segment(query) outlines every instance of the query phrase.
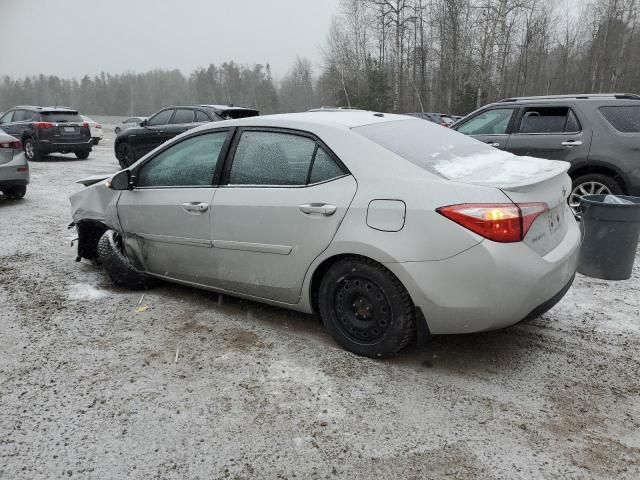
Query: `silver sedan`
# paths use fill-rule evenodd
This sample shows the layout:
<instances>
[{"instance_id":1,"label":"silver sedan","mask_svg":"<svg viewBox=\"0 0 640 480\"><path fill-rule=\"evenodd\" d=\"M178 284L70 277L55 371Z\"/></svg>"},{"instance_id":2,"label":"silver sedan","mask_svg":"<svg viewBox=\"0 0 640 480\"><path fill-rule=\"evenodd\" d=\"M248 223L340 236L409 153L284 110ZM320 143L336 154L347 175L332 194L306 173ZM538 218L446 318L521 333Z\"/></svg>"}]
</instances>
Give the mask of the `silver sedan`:
<instances>
[{"instance_id":1,"label":"silver sedan","mask_svg":"<svg viewBox=\"0 0 640 480\"><path fill-rule=\"evenodd\" d=\"M514 156L450 130L410 117L361 111L322 111L241 119L205 125L172 139L115 176L86 179L87 188L71 197L73 219L79 230L79 256L100 261L115 283L130 288L147 288L161 279L319 315L328 331L347 350L376 358L395 353L414 340L424 341L431 334L454 334L503 328L544 313L563 297L574 278L581 233L566 203L571 184L566 163Z\"/></svg>"},{"instance_id":2,"label":"silver sedan","mask_svg":"<svg viewBox=\"0 0 640 480\"><path fill-rule=\"evenodd\" d=\"M30 177L28 161L23 152L21 142L16 138L7 134L2 130L0 130L0 191L4 194L5 198L14 199L19 199L25 196Z\"/></svg>"}]
</instances>

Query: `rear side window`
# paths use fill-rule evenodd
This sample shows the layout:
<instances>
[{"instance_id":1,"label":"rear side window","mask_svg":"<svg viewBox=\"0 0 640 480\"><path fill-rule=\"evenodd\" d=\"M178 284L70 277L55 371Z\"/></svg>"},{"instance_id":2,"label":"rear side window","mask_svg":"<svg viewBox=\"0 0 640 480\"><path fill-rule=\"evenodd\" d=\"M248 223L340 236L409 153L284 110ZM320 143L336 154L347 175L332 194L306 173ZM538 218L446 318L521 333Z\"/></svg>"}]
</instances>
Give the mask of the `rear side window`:
<instances>
[{"instance_id":1,"label":"rear side window","mask_svg":"<svg viewBox=\"0 0 640 480\"><path fill-rule=\"evenodd\" d=\"M173 124L185 124L194 122L194 111L190 109L177 109L175 114L171 122Z\"/></svg>"},{"instance_id":2,"label":"rear side window","mask_svg":"<svg viewBox=\"0 0 640 480\"><path fill-rule=\"evenodd\" d=\"M306 184L309 170L316 148L316 142L309 138L297 135L276 132L256 131L244 131L237 146L230 174L229 183L233 185L259 185L298 186Z\"/></svg>"},{"instance_id":3,"label":"rear side window","mask_svg":"<svg viewBox=\"0 0 640 480\"><path fill-rule=\"evenodd\" d=\"M54 112L41 112L42 120L46 122L62 123L71 122L78 123L82 123L83 121L78 113Z\"/></svg>"},{"instance_id":4,"label":"rear side window","mask_svg":"<svg viewBox=\"0 0 640 480\"><path fill-rule=\"evenodd\" d=\"M524 113L520 122L518 132L524 134L543 134L566 133L576 133L580 131L580 126L575 115L571 109L567 107L549 107L539 108L527 108Z\"/></svg>"},{"instance_id":5,"label":"rear side window","mask_svg":"<svg viewBox=\"0 0 640 480\"><path fill-rule=\"evenodd\" d=\"M506 134L510 120L514 112L514 108L500 108L483 112L466 122L458 128L458 132L468 135L491 135Z\"/></svg>"},{"instance_id":6,"label":"rear side window","mask_svg":"<svg viewBox=\"0 0 640 480\"><path fill-rule=\"evenodd\" d=\"M205 113L202 111L196 111L196 122L201 123L206 123L211 122L211 118Z\"/></svg>"},{"instance_id":7,"label":"rear side window","mask_svg":"<svg viewBox=\"0 0 640 480\"><path fill-rule=\"evenodd\" d=\"M227 136L227 131L210 133L187 139L172 146L160 153L144 165L138 173L137 187L208 186L212 185L215 170L222 149Z\"/></svg>"},{"instance_id":8,"label":"rear side window","mask_svg":"<svg viewBox=\"0 0 640 480\"><path fill-rule=\"evenodd\" d=\"M640 133L640 106L618 106L616 107L601 107L600 111L607 121L617 130L624 133Z\"/></svg>"}]
</instances>

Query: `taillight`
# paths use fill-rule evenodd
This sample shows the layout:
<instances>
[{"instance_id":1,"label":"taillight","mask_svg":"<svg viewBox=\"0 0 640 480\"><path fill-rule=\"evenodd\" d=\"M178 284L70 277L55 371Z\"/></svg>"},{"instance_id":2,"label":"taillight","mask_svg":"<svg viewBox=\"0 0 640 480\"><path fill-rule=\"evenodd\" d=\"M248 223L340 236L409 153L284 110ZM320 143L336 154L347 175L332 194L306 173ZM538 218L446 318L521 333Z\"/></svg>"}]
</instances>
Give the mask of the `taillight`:
<instances>
[{"instance_id":1,"label":"taillight","mask_svg":"<svg viewBox=\"0 0 640 480\"><path fill-rule=\"evenodd\" d=\"M89 124L86 122L85 122L81 125L84 127L89 127Z\"/></svg>"},{"instance_id":2,"label":"taillight","mask_svg":"<svg viewBox=\"0 0 640 480\"><path fill-rule=\"evenodd\" d=\"M485 238L502 243L513 243L522 241L526 236L534 221L541 215L549 210L548 205L544 203L524 203L522 204L462 204L439 208L437 212L464 227Z\"/></svg>"},{"instance_id":3,"label":"taillight","mask_svg":"<svg viewBox=\"0 0 640 480\"><path fill-rule=\"evenodd\" d=\"M55 126L54 123L48 122L35 122L34 124L36 128L41 129L49 129L54 127Z\"/></svg>"},{"instance_id":4,"label":"taillight","mask_svg":"<svg viewBox=\"0 0 640 480\"><path fill-rule=\"evenodd\" d=\"M0 148L9 149L21 149L23 144L19 141L11 141L9 142L0 142Z\"/></svg>"}]
</instances>

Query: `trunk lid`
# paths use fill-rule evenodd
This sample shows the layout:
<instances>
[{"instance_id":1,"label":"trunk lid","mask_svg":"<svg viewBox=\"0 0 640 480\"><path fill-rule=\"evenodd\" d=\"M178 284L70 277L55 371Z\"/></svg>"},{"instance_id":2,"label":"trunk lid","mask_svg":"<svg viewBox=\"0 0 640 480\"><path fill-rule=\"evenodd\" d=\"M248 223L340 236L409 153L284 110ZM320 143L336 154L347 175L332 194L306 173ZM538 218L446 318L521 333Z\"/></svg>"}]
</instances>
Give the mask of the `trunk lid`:
<instances>
[{"instance_id":1,"label":"trunk lid","mask_svg":"<svg viewBox=\"0 0 640 480\"><path fill-rule=\"evenodd\" d=\"M567 173L570 166L568 162L545 160L536 158L516 156L507 152L495 150L474 155L466 156L434 163L433 167L439 174L452 181L498 188L515 204L534 203L545 203L549 209L535 220L524 239L524 243L542 256L546 255L561 242L567 232L570 222L575 221L567 202L568 196L571 190L571 180Z\"/></svg>"}]
</instances>

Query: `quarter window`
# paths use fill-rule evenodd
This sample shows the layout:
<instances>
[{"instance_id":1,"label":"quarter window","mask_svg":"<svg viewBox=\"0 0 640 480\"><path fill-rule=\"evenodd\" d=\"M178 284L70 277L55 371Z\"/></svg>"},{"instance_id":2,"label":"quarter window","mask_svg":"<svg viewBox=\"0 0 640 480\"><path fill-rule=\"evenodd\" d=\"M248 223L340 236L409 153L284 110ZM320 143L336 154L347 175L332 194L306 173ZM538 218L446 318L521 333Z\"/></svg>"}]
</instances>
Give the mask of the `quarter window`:
<instances>
[{"instance_id":1,"label":"quarter window","mask_svg":"<svg viewBox=\"0 0 640 480\"><path fill-rule=\"evenodd\" d=\"M177 109L175 114L171 122L173 124L185 124L194 122L194 111L189 109Z\"/></svg>"},{"instance_id":2,"label":"quarter window","mask_svg":"<svg viewBox=\"0 0 640 480\"><path fill-rule=\"evenodd\" d=\"M226 130L221 132L214 132L187 139L168 148L143 165L139 173L137 187L198 186L211 186L214 174L227 134Z\"/></svg>"},{"instance_id":3,"label":"quarter window","mask_svg":"<svg viewBox=\"0 0 640 480\"><path fill-rule=\"evenodd\" d=\"M310 184L318 183L337 178L345 174L343 170L328 154L324 149L318 147L313 164L309 181Z\"/></svg>"},{"instance_id":4,"label":"quarter window","mask_svg":"<svg viewBox=\"0 0 640 480\"><path fill-rule=\"evenodd\" d=\"M297 135L276 132L254 131L244 131L237 146L230 174L229 183L233 185L275 185L282 186L286 185L295 186L306 184L310 166L316 149L316 143L312 139Z\"/></svg>"},{"instance_id":5,"label":"quarter window","mask_svg":"<svg viewBox=\"0 0 640 480\"><path fill-rule=\"evenodd\" d=\"M490 135L505 134L514 111L514 108L501 108L499 109L494 109L481 113L465 123L458 128L458 132L468 135Z\"/></svg>"},{"instance_id":6,"label":"quarter window","mask_svg":"<svg viewBox=\"0 0 640 480\"><path fill-rule=\"evenodd\" d=\"M636 133L640 132L640 106L617 106L615 107L601 107L600 111L607 121L617 130L624 133Z\"/></svg>"},{"instance_id":7,"label":"quarter window","mask_svg":"<svg viewBox=\"0 0 640 480\"><path fill-rule=\"evenodd\" d=\"M519 133L528 134L543 134L566 133L576 133L580 131L580 126L576 117L572 110L567 107L546 107L542 108L528 108L524 113L520 122Z\"/></svg>"},{"instance_id":8,"label":"quarter window","mask_svg":"<svg viewBox=\"0 0 640 480\"><path fill-rule=\"evenodd\" d=\"M206 123L211 122L211 118L205 113L202 111L196 111L196 122L201 123Z\"/></svg>"},{"instance_id":9,"label":"quarter window","mask_svg":"<svg viewBox=\"0 0 640 480\"><path fill-rule=\"evenodd\" d=\"M169 121L174 111L173 109L168 109L170 110L165 110L158 113L151 118L148 123L148 126L159 126L166 125Z\"/></svg>"}]
</instances>

